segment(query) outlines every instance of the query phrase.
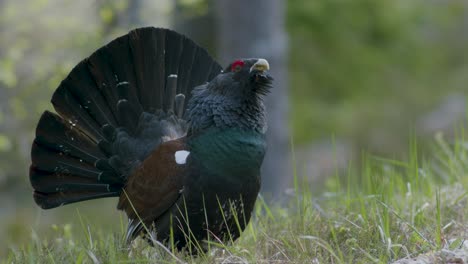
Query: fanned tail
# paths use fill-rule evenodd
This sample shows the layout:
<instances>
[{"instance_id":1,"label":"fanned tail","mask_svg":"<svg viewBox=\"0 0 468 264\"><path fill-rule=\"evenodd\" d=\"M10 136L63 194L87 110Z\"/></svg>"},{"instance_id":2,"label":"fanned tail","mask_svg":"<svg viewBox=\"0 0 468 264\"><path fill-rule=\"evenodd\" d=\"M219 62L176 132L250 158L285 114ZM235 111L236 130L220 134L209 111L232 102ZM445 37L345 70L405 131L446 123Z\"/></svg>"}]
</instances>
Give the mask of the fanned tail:
<instances>
[{"instance_id":1,"label":"fanned tail","mask_svg":"<svg viewBox=\"0 0 468 264\"><path fill-rule=\"evenodd\" d=\"M31 153L30 181L34 189L34 199L39 206L46 209L81 201L106 197L119 196L128 176L147 156L156 147L167 138L176 138L186 134L186 125L182 117L193 88L210 80L221 71L221 67L208 55L206 51L187 38L173 31L154 28L140 28L114 40L94 53L88 58L80 62L62 82L52 97L52 103L57 114L45 111L37 126Z\"/></svg>"}]
</instances>

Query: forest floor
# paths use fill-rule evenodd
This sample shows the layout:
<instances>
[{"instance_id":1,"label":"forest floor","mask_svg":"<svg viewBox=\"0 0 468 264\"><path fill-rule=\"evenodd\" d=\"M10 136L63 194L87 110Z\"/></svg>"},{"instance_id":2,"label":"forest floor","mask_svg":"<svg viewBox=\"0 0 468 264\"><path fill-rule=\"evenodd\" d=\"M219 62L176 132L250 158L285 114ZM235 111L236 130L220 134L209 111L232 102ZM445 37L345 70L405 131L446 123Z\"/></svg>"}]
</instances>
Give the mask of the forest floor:
<instances>
[{"instance_id":1,"label":"forest floor","mask_svg":"<svg viewBox=\"0 0 468 264\"><path fill-rule=\"evenodd\" d=\"M108 208L95 208L89 211L74 208L60 209L64 215L62 224L56 225L44 218L50 211L22 217L24 222L9 225L29 237L20 242L10 238L1 263L225 263L429 263L468 263L468 148L464 139L450 145L439 137L429 158L419 157L416 144L411 142L409 157L405 162L367 155L359 168L349 167L346 174L330 176L319 195L297 176L293 187L284 203L268 204L260 195L251 222L238 240L227 244L209 241L210 251L195 256L159 245L152 247L141 239L128 246L123 241L126 225L125 217L119 213L115 213L109 202L101 203ZM40 222L48 224L47 231L37 228Z\"/></svg>"}]
</instances>

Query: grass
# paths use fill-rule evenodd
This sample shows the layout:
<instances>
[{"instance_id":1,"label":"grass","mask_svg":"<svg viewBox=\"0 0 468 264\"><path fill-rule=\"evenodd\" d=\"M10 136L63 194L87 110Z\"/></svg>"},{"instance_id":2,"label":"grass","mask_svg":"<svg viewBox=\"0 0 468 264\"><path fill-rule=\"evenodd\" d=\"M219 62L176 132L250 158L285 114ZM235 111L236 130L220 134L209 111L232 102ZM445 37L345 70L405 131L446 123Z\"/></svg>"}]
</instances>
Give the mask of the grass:
<instances>
[{"instance_id":1,"label":"grass","mask_svg":"<svg viewBox=\"0 0 468 264\"><path fill-rule=\"evenodd\" d=\"M440 135L429 158L419 157L416 142L410 143L410 154L406 162L365 155L360 170L350 167L345 176L337 174L330 177L320 193L312 192L309 184L296 177L293 191L289 192L287 201L275 204L268 204L259 196L251 222L238 240L231 244L212 243L210 251L197 257L159 246L151 247L141 240L137 240L128 248L124 243L126 221L124 215L113 221L119 224L109 232L78 211L74 215L79 221L79 225L53 225L51 236L42 236L32 230L30 242L20 245L11 245L2 263L196 263L388 263L403 258L412 258L425 253L456 250L468 239L468 156L468 146L463 139L449 145Z\"/></svg>"}]
</instances>

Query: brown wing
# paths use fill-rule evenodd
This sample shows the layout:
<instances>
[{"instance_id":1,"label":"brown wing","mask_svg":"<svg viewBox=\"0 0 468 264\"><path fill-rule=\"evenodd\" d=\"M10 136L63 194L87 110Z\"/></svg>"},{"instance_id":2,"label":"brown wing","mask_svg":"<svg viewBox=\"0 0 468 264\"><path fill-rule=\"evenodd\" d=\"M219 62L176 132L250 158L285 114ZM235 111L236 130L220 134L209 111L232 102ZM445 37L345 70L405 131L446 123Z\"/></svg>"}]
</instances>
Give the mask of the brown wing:
<instances>
[{"instance_id":1,"label":"brown wing","mask_svg":"<svg viewBox=\"0 0 468 264\"><path fill-rule=\"evenodd\" d=\"M130 176L124 190L120 196L117 208L126 212L131 221L131 225L137 224L133 220L141 219L144 224L148 225L157 218L174 204L179 196L183 186L184 165L177 164L175 158L175 152L181 150L187 150L182 138L165 142L150 154L148 158L144 160L140 167ZM133 233L130 229L135 227L129 226L129 232ZM131 234L132 236L137 234Z\"/></svg>"}]
</instances>

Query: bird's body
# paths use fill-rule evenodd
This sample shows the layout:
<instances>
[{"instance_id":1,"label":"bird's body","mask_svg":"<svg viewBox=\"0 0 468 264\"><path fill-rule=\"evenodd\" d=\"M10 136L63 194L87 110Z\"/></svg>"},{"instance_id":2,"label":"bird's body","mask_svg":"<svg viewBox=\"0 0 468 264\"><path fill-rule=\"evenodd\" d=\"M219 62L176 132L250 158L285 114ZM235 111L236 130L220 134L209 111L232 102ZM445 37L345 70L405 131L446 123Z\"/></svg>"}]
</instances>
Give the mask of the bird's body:
<instances>
[{"instance_id":1,"label":"bird's body","mask_svg":"<svg viewBox=\"0 0 468 264\"><path fill-rule=\"evenodd\" d=\"M260 169L266 149L265 137L266 125L262 97L268 90L272 78L265 73L269 66L264 59L237 60L223 72L218 64L202 49L188 39L170 30L149 28L135 30L102 48L76 66L55 92L52 101L58 115L48 112L43 114L36 130L36 138L33 144L30 176L36 202L43 208L52 208L65 204L97 198L119 196L118 208L126 212L130 221L126 239L131 240L148 230L160 241L174 240L178 248L212 238L228 241L237 238L248 223L260 186Z\"/></svg>"}]
</instances>

